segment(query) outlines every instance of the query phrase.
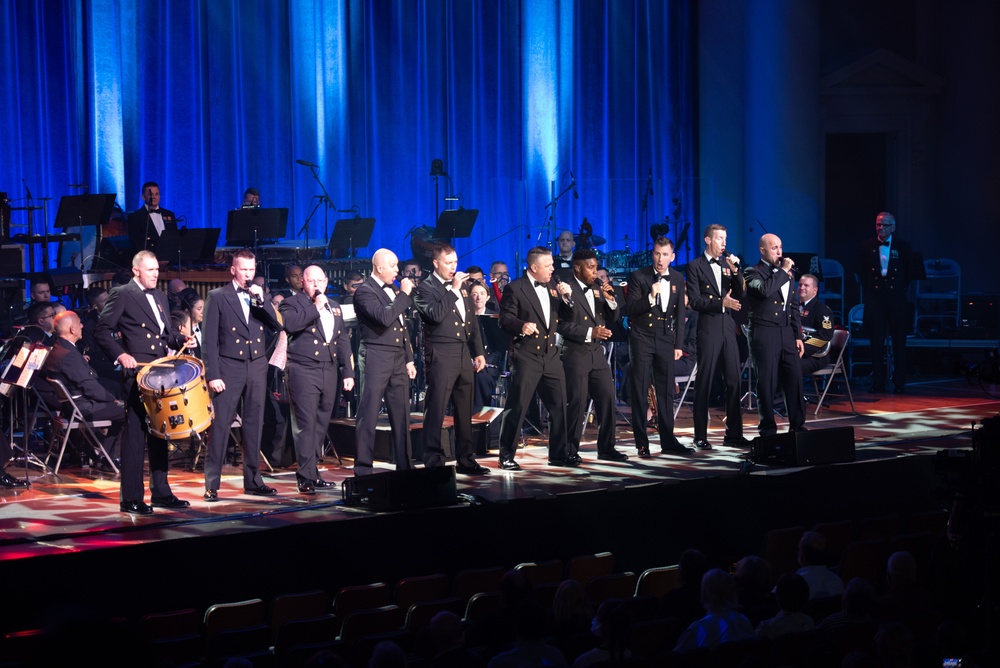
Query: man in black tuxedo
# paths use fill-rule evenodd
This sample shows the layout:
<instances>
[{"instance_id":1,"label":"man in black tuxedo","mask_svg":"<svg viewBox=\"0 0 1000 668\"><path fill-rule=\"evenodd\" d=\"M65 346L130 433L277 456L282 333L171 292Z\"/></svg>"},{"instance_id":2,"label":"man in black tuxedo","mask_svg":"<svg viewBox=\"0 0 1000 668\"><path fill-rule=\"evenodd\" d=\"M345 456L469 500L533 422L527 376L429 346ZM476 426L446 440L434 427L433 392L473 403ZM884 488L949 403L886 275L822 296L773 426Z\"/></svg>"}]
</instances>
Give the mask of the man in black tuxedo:
<instances>
[{"instance_id":1,"label":"man in black tuxedo","mask_svg":"<svg viewBox=\"0 0 1000 668\"><path fill-rule=\"evenodd\" d=\"M209 292L205 304L202 328L203 356L209 389L213 392L214 420L205 463L205 502L217 501L231 425L242 399L243 485L246 494L269 496L276 494L276 490L264 484L260 471L260 442L266 393L268 360L265 341L265 329L281 329L270 301L265 299L262 288L252 282L256 269L256 260L252 250L242 249L233 254L230 267L231 281Z\"/></svg>"},{"instance_id":2,"label":"man in black tuxedo","mask_svg":"<svg viewBox=\"0 0 1000 668\"><path fill-rule=\"evenodd\" d=\"M45 378L55 378L62 382L87 421L111 420L112 424L103 443L106 452L113 456L126 416L124 402L117 399L101 382L97 374L77 347L77 342L83 338L83 324L77 313L67 310L56 318L55 327L56 338L44 365Z\"/></svg>"},{"instance_id":3,"label":"man in black tuxedo","mask_svg":"<svg viewBox=\"0 0 1000 668\"><path fill-rule=\"evenodd\" d=\"M400 288L395 290L394 281L399 272L398 258L392 251L382 248L373 254L373 273L355 292L354 303L359 329L358 373L362 380L356 425L357 456L354 467L355 476L374 473L373 460L375 435L379 409L384 397L389 419L396 470L411 470L409 422L409 384L416 375L412 348L403 314L412 304L413 279L405 277L400 280Z\"/></svg>"},{"instance_id":4,"label":"man in black tuxedo","mask_svg":"<svg viewBox=\"0 0 1000 668\"><path fill-rule=\"evenodd\" d=\"M562 337L562 359L566 378L567 400L567 427L568 433L567 456L578 456L588 397L593 400L596 419L599 425L597 444L598 460L625 462L629 457L615 449L615 386L605 347L612 336L611 324L621 318L621 310L615 300L613 287L608 283L597 283L597 255L592 249L580 249L573 253L573 276L569 281L573 305L571 317L560 321L558 330Z\"/></svg>"},{"instance_id":5,"label":"man in black tuxedo","mask_svg":"<svg viewBox=\"0 0 1000 668\"><path fill-rule=\"evenodd\" d=\"M297 479L299 493L309 494L319 491L333 491L334 483L323 480L317 468L317 452L323 446L333 412L337 405L341 390L349 391L354 388L354 367L351 353L350 332L345 324L340 304L326 297L328 278L321 267L311 264L303 271L303 290L282 301L279 307L288 339L287 346L286 380L292 417L292 430L298 468Z\"/></svg>"},{"instance_id":6,"label":"man in black tuxedo","mask_svg":"<svg viewBox=\"0 0 1000 668\"><path fill-rule=\"evenodd\" d=\"M161 242L165 233L171 233L176 234L178 229L175 214L171 211L159 207L160 197L160 190L158 184L154 182L145 182L142 187L142 194L144 205L129 215L127 221L127 225L129 240L133 252L147 250L154 253Z\"/></svg>"},{"instance_id":7,"label":"man in black tuxedo","mask_svg":"<svg viewBox=\"0 0 1000 668\"><path fill-rule=\"evenodd\" d=\"M661 236L656 238L652 252L653 265L633 271L628 282L627 310L630 320L630 398L633 430L639 457L651 457L647 432L648 387L652 381L656 394L658 428L661 452L668 454L685 454L693 451L680 443L674 435L673 403L674 391L674 364L682 355L685 326L684 281L679 272L668 269L675 256L673 244L668 238Z\"/></svg>"},{"instance_id":8,"label":"man in black tuxedo","mask_svg":"<svg viewBox=\"0 0 1000 668\"><path fill-rule=\"evenodd\" d=\"M474 397L474 376L485 368L486 364L477 315L465 284L468 274L457 270L457 254L449 244L441 244L434 248L432 262L434 270L414 291L414 302L424 324L424 357L427 381L425 399L423 439L423 460L426 468L445 466L445 454L441 444L443 419L448 402L452 404L455 444L456 472L468 475L486 475L491 471L476 462L472 434L472 412Z\"/></svg>"},{"instance_id":9,"label":"man in black tuxedo","mask_svg":"<svg viewBox=\"0 0 1000 668\"><path fill-rule=\"evenodd\" d=\"M568 281L573 275L573 264L572 260L575 243L575 239L573 233L568 230L563 230L558 236L556 241L558 249L558 253L554 255L553 259L554 263L554 272L562 281Z\"/></svg>"},{"instance_id":10,"label":"man in black tuxedo","mask_svg":"<svg viewBox=\"0 0 1000 668\"><path fill-rule=\"evenodd\" d=\"M760 262L744 269L749 310L750 348L756 374L759 421L758 430L761 436L770 436L778 432L774 417L775 396L779 387L783 391L790 432L804 431L805 413L802 385L801 357L805 348L801 336L800 316L792 271L794 263L791 258L782 256L782 242L775 234L764 234L760 240Z\"/></svg>"},{"instance_id":11,"label":"man in black tuxedo","mask_svg":"<svg viewBox=\"0 0 1000 668\"><path fill-rule=\"evenodd\" d=\"M122 441L121 490L120 508L124 512L147 515L153 512L152 508L143 502L143 451L148 449L152 506L183 508L191 505L188 501L179 499L172 493L168 481L168 449L165 441L149 433L145 420L146 412L137 381L137 367L168 355L170 350L197 343L193 336L186 339L170 327L169 306L166 295L156 288L159 270L158 260L151 251L140 251L134 256L132 264L133 280L111 290L95 331L95 340L109 357L123 368L123 394L125 398L127 419L125 437Z\"/></svg>"},{"instance_id":12,"label":"man in black tuxedo","mask_svg":"<svg viewBox=\"0 0 1000 668\"><path fill-rule=\"evenodd\" d=\"M804 347L800 363L802 375L809 375L834 361L825 354L818 357L816 355L827 349L827 345L832 338L834 330L833 315L832 309L817 298L818 288L818 278L810 273L800 276L798 288L800 323Z\"/></svg>"},{"instance_id":13,"label":"man in black tuxedo","mask_svg":"<svg viewBox=\"0 0 1000 668\"><path fill-rule=\"evenodd\" d=\"M885 338L887 333L891 337L893 353L893 375L891 379L895 393L904 393L906 380L906 335L910 327L910 315L907 294L910 282L918 277L912 249L907 242L895 236L896 222L892 213L880 212L876 220L876 238L863 243L859 263L864 301L864 323L869 333L873 368L872 379L872 392L884 392L886 388Z\"/></svg>"},{"instance_id":14,"label":"man in black tuxedo","mask_svg":"<svg viewBox=\"0 0 1000 668\"><path fill-rule=\"evenodd\" d=\"M720 363L725 385L726 428L723 445L739 448L747 447L748 441L744 438L740 402L740 360L737 336L737 325L733 315L741 309L740 301L745 293L745 283L738 267L739 259L726 252L727 230L722 224L707 225L704 236L705 252L687 264L687 291L691 308L699 313L697 324L698 379L696 383L694 406L694 445L700 449L711 449L707 434L709 400L713 382Z\"/></svg>"},{"instance_id":15,"label":"man in black tuxedo","mask_svg":"<svg viewBox=\"0 0 1000 668\"><path fill-rule=\"evenodd\" d=\"M535 247L528 251L526 275L510 282L503 291L500 307L500 327L512 337L511 366L511 383L501 418L499 467L506 470L521 470L514 458L517 440L526 411L536 389L549 413L548 465L575 467L583 460L577 455L567 453L566 391L564 370L560 359L556 336L559 320L571 317L570 286L563 282L552 282L554 268L551 250L544 247Z\"/></svg>"}]
</instances>

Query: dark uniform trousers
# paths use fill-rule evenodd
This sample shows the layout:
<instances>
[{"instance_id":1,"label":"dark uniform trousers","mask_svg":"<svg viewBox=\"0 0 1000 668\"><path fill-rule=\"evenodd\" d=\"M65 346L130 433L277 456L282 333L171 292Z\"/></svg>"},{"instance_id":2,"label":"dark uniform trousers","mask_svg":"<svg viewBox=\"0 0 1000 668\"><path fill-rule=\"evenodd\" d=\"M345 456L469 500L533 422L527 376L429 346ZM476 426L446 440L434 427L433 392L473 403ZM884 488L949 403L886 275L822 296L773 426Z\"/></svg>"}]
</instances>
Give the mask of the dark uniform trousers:
<instances>
[{"instance_id":1,"label":"dark uniform trousers","mask_svg":"<svg viewBox=\"0 0 1000 668\"><path fill-rule=\"evenodd\" d=\"M469 354L469 347L465 342L459 341L445 343L436 341L432 346L425 346L425 361L427 385L423 434L423 460L426 467L441 466L445 465L445 454L441 444L443 433L438 427L442 424L446 407L450 399L453 405L453 425L456 446L455 457L458 466L477 467L473 454L471 418L474 395L474 378L475 374Z\"/></svg>"},{"instance_id":2,"label":"dark uniform trousers","mask_svg":"<svg viewBox=\"0 0 1000 668\"><path fill-rule=\"evenodd\" d=\"M777 429L774 414L775 397L779 386L784 395L790 432L795 431L804 426L805 418L801 365L796 344L800 339L800 327L797 298L791 281L786 272L774 269L767 263L761 262L744 270L750 307L750 349L757 378L756 382L759 419L758 432L763 436L774 435ZM787 301L781 292L782 285L788 285Z\"/></svg>"},{"instance_id":3,"label":"dark uniform trousers","mask_svg":"<svg viewBox=\"0 0 1000 668\"><path fill-rule=\"evenodd\" d=\"M217 394L212 399L215 416L206 457L205 478L206 489L218 490L232 424L242 399L245 407L255 407L250 410L245 409L241 412L242 430L242 439L244 446L243 488L248 489L264 485L260 472L260 439L263 423L263 409L266 393L267 357L259 356L251 360L242 360L219 357L219 370L226 385L225 391Z\"/></svg>"}]
</instances>

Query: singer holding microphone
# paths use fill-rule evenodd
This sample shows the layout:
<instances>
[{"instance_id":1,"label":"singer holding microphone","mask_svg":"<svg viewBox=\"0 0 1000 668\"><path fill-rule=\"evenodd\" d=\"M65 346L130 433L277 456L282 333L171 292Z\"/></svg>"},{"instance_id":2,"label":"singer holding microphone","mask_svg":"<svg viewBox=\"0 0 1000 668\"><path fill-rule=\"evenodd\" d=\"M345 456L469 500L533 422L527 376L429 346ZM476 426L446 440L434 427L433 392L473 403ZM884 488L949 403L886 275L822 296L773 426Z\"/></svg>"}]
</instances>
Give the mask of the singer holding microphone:
<instances>
[{"instance_id":1,"label":"singer holding microphone","mask_svg":"<svg viewBox=\"0 0 1000 668\"><path fill-rule=\"evenodd\" d=\"M333 490L334 484L322 479L317 468L317 454L324 443L332 414L337 405L341 389L348 391L354 388L354 373L349 330L345 325L340 305L326 297L327 277L321 266L311 265L303 271L303 290L283 300L279 307L288 341L285 373L291 411L293 439L298 466L297 475L298 491L305 494Z\"/></svg>"},{"instance_id":2,"label":"singer holding microphone","mask_svg":"<svg viewBox=\"0 0 1000 668\"><path fill-rule=\"evenodd\" d=\"M382 247L374 253L372 274L355 290L354 303L359 332L358 373L361 380L356 426L357 453L354 468L355 476L373 474L375 432L380 407L384 397L391 429L392 447L396 470L412 469L409 426L409 384L416 376L413 352L403 315L413 303L411 296L414 286L413 279L401 278L399 290L395 288L394 281L399 272L398 257L391 251Z\"/></svg>"},{"instance_id":3,"label":"singer holding microphone","mask_svg":"<svg viewBox=\"0 0 1000 668\"><path fill-rule=\"evenodd\" d=\"M630 398L634 436L639 457L646 458L651 456L647 431L648 387L652 383L656 394L657 420L661 452L665 454L688 454L693 450L681 444L674 435L674 362L681 358L685 329L684 280L679 272L668 269L675 256L671 239L661 236L656 238L652 252L653 265L634 271L629 278L627 308L630 321Z\"/></svg>"},{"instance_id":4,"label":"singer holding microphone","mask_svg":"<svg viewBox=\"0 0 1000 668\"><path fill-rule=\"evenodd\" d=\"M264 484L260 471L260 443L267 386L268 360L265 343L265 327L280 329L273 307L264 297L262 288L252 283L256 269L255 255L248 248L234 252L230 269L232 280L223 286L210 291L205 302L202 328L203 358L208 385L213 394L214 423L209 436L205 468L205 502L217 501L230 429L239 404L242 398L243 486L247 494L269 496L276 494L276 490Z\"/></svg>"},{"instance_id":5,"label":"singer holding microphone","mask_svg":"<svg viewBox=\"0 0 1000 668\"><path fill-rule=\"evenodd\" d=\"M782 242L775 234L764 234L760 240L760 262L744 269L749 308L750 346L757 378L757 390L759 421L758 430L761 436L775 435L777 431L773 410L776 391L780 387L784 395L790 432L804 431L805 411L800 360L804 347L800 334L800 318L793 274L794 260L782 256Z\"/></svg>"}]
</instances>

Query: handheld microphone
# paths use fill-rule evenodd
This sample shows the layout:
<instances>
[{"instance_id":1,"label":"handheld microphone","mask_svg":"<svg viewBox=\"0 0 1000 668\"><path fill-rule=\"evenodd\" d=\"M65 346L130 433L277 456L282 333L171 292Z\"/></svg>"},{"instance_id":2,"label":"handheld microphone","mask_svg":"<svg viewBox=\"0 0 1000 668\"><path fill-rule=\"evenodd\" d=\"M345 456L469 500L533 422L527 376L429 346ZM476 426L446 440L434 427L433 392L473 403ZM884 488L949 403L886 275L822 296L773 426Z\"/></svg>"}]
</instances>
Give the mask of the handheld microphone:
<instances>
[{"instance_id":1,"label":"handheld microphone","mask_svg":"<svg viewBox=\"0 0 1000 668\"><path fill-rule=\"evenodd\" d=\"M723 250L722 254L723 258L727 259L731 259L734 264L738 266L740 263L740 258L734 254L731 254L728 250Z\"/></svg>"},{"instance_id":2,"label":"handheld microphone","mask_svg":"<svg viewBox=\"0 0 1000 668\"><path fill-rule=\"evenodd\" d=\"M565 294L559 293L562 299L568 306L573 307L574 305L574 301L571 294ZM562 284L565 282L556 274L555 279L557 286Z\"/></svg>"},{"instance_id":3,"label":"handheld microphone","mask_svg":"<svg viewBox=\"0 0 1000 668\"><path fill-rule=\"evenodd\" d=\"M315 168L319 166L309 161L308 161L300 159L297 159L295 163L312 168Z\"/></svg>"},{"instance_id":4,"label":"handheld microphone","mask_svg":"<svg viewBox=\"0 0 1000 668\"><path fill-rule=\"evenodd\" d=\"M253 280L247 280L244 285L244 289L246 289L250 295L251 300L255 306L259 307L263 307L263 300L258 296L251 292L250 293L250 289L253 284Z\"/></svg>"}]
</instances>

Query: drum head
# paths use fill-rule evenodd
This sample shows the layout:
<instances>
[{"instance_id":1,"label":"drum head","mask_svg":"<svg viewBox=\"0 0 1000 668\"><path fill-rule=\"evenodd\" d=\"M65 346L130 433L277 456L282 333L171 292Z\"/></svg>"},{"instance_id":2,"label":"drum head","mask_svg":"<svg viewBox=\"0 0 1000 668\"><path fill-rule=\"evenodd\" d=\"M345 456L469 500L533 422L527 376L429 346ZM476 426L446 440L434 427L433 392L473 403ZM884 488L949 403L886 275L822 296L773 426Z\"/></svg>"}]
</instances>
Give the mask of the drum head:
<instances>
[{"instance_id":1,"label":"drum head","mask_svg":"<svg viewBox=\"0 0 1000 668\"><path fill-rule=\"evenodd\" d=\"M186 356L156 359L156 365L168 365L166 366L152 366L147 368L139 381L141 387L154 392L172 388L184 387L199 377L201 373L201 366L193 359Z\"/></svg>"}]
</instances>

